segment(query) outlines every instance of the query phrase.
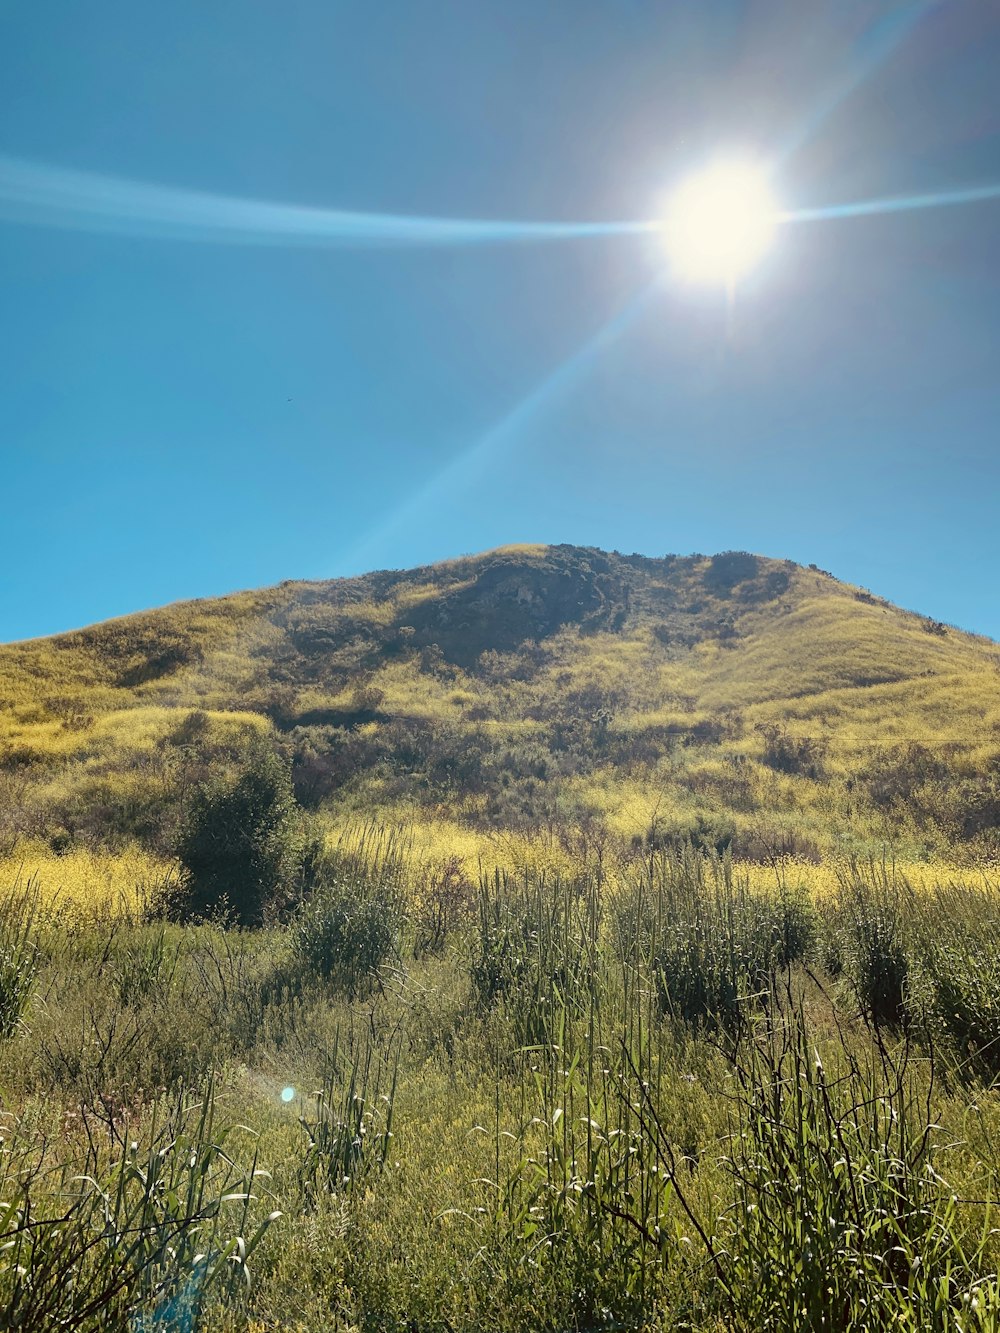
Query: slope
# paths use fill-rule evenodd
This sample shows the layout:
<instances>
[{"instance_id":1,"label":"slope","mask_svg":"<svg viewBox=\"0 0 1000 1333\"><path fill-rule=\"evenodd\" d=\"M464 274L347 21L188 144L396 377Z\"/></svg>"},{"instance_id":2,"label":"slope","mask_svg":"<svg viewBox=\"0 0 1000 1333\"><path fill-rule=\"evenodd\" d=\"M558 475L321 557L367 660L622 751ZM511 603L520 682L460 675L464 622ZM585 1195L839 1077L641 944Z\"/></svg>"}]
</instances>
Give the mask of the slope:
<instances>
[{"instance_id":1,"label":"slope","mask_svg":"<svg viewBox=\"0 0 1000 1333\"><path fill-rule=\"evenodd\" d=\"M1000 851L1000 655L996 644L909 613L818 570L740 552L655 559L574 547L513 547L409 571L278 587L146 612L61 636L0 647L0 850L12 856L23 843L66 849L141 844L168 855L187 791L219 766L237 766L256 736L279 748L291 761L298 798L330 825L359 817L438 822L452 831L553 829L640 845L686 835L751 858L877 851L889 844L908 855L973 860Z\"/></svg>"}]
</instances>

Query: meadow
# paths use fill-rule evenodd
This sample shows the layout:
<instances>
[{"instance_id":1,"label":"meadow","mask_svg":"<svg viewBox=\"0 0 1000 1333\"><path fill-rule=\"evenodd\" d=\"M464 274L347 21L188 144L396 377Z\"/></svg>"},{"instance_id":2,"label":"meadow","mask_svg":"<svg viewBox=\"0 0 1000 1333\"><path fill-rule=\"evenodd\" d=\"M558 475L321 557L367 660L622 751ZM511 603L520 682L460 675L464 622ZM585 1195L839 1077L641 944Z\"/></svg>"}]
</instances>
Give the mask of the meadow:
<instances>
[{"instance_id":1,"label":"meadow","mask_svg":"<svg viewBox=\"0 0 1000 1333\"><path fill-rule=\"evenodd\" d=\"M580 856L568 874L484 865L474 882L451 865L430 875L404 834L368 827L326 851L312 893L281 923L248 930L171 921L166 902L66 919L24 884L5 901L0 967L5 1113L0 1159L0 1287L9 1328L234 1329L993 1329L1000 1326L997 1217L1000 1123L1000 882L985 874L913 883L890 863L843 864L826 883L779 864L768 880L691 846L606 861Z\"/></svg>"},{"instance_id":2,"label":"meadow","mask_svg":"<svg viewBox=\"0 0 1000 1333\"><path fill-rule=\"evenodd\" d=\"M0 650L0 1306L10 1329L232 1330L928 1329L975 1333L1000 1328L1000 961L1000 670L997 645L892 606L821 571L739 553L658 560L545 547L513 548L417 571L279 588L175 607Z\"/></svg>"}]
</instances>

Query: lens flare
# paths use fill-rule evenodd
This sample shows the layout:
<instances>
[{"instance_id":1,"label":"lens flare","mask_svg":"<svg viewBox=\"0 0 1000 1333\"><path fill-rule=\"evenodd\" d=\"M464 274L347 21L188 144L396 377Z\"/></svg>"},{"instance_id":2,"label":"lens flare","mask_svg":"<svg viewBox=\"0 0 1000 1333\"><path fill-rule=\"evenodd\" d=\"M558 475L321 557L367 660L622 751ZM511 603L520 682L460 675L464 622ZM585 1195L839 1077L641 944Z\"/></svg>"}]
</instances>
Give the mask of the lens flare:
<instances>
[{"instance_id":1,"label":"lens flare","mask_svg":"<svg viewBox=\"0 0 1000 1333\"><path fill-rule=\"evenodd\" d=\"M781 213L778 222L796 223L859 218L930 209L980 204L1000 200L1000 184L986 184L962 189L858 201L852 203L797 209Z\"/></svg>"},{"instance_id":2,"label":"lens flare","mask_svg":"<svg viewBox=\"0 0 1000 1333\"><path fill-rule=\"evenodd\" d=\"M662 228L666 246L676 273L685 280L731 286L761 259L773 240L779 213L764 170L749 161L720 161L682 183L673 196Z\"/></svg>"},{"instance_id":3,"label":"lens flare","mask_svg":"<svg viewBox=\"0 0 1000 1333\"><path fill-rule=\"evenodd\" d=\"M470 219L362 212L235 197L68 169L0 154L0 222L208 243L272 245L433 247L562 241L630 235L652 230L648 222L521 221L500 219Z\"/></svg>"},{"instance_id":4,"label":"lens flare","mask_svg":"<svg viewBox=\"0 0 1000 1333\"><path fill-rule=\"evenodd\" d=\"M286 1104L291 1102L295 1098L296 1090L293 1086L287 1086L282 1089L280 1095L281 1101Z\"/></svg>"}]
</instances>

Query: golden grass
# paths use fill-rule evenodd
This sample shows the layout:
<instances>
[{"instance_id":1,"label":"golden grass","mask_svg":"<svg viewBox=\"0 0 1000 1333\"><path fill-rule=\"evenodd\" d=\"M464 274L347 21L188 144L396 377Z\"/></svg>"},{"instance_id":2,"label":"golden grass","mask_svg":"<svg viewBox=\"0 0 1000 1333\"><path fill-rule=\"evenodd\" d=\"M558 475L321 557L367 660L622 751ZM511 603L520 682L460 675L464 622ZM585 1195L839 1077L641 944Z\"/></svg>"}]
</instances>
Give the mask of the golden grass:
<instances>
[{"instance_id":1,"label":"golden grass","mask_svg":"<svg viewBox=\"0 0 1000 1333\"><path fill-rule=\"evenodd\" d=\"M36 895L40 909L47 915L76 916L108 918L118 916L134 918L150 906L176 882L177 868L174 862L153 855L138 847L131 847L116 853L75 849L58 856L45 846L27 844L15 855L0 859L0 884L19 887Z\"/></svg>"},{"instance_id":2,"label":"golden grass","mask_svg":"<svg viewBox=\"0 0 1000 1333\"><path fill-rule=\"evenodd\" d=\"M549 771L547 809L566 810L567 829L581 815L626 841L658 828L688 828L700 813L750 836L766 816L775 832L796 830L830 857L846 848L875 850L890 836L948 855L942 831L891 829L884 814L865 807L852 783L877 750L919 742L965 772L986 773L1000 758L1000 657L996 643L940 628L816 572L763 561L762 571L788 579L785 592L764 601L710 584L711 561L679 562L639 572L623 564L617 576L633 579L631 610L618 631L567 625L482 671L430 664L396 635L412 609L432 616L436 599L470 591L491 562L522 563L525 577L549 567L551 548L525 544L404 574L322 583L296 583L148 612L60 637L0 647L0 773L5 791L43 811L85 793L99 775L109 791L139 796L142 784L160 781L158 766L178 727L193 709L208 713L206 741L221 748L303 718L371 709L390 722L358 726L351 739L381 745L390 756L409 723L498 747L548 747L556 723L593 751L589 762ZM336 797L340 822L363 814L389 822L403 817L440 859L449 843L463 859L495 852L497 834L483 826L484 793L410 787L365 766ZM766 766L763 727L777 725L817 744L819 775L779 773Z\"/></svg>"}]
</instances>

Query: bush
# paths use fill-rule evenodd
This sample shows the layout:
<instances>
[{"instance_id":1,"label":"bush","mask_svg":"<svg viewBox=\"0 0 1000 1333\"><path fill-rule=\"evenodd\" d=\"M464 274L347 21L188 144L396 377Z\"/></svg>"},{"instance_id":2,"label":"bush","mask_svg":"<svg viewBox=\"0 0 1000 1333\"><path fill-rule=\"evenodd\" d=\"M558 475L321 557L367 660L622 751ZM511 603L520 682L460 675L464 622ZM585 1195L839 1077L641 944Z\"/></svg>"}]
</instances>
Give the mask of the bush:
<instances>
[{"instance_id":1,"label":"bush","mask_svg":"<svg viewBox=\"0 0 1000 1333\"><path fill-rule=\"evenodd\" d=\"M253 753L236 779L222 780L199 787L190 801L176 852L185 872L178 904L189 914L206 915L222 912L244 926L257 926L291 898L298 882L305 852L288 770L274 754L262 748Z\"/></svg>"},{"instance_id":2,"label":"bush","mask_svg":"<svg viewBox=\"0 0 1000 1333\"><path fill-rule=\"evenodd\" d=\"M785 727L777 723L761 723L755 729L762 736L764 745L761 759L764 764L778 772L819 780L823 778L823 761L825 753L825 743L814 738L792 736Z\"/></svg>"},{"instance_id":3,"label":"bush","mask_svg":"<svg viewBox=\"0 0 1000 1333\"><path fill-rule=\"evenodd\" d=\"M475 888L464 872L460 858L453 856L431 870L414 907L414 953L417 958L442 952L448 939L471 917L475 899Z\"/></svg>"},{"instance_id":4,"label":"bush","mask_svg":"<svg viewBox=\"0 0 1000 1333\"><path fill-rule=\"evenodd\" d=\"M368 988L390 958L397 955L403 919L403 897L399 874L402 866L394 861L367 865L352 858L336 858L318 871L320 882L300 912L293 931L293 952L304 966L353 998Z\"/></svg>"},{"instance_id":5,"label":"bush","mask_svg":"<svg viewBox=\"0 0 1000 1333\"><path fill-rule=\"evenodd\" d=\"M718 595L725 596L739 583L755 578L759 569L759 559L750 553L742 551L729 551L711 556L708 568L702 577L706 587Z\"/></svg>"},{"instance_id":6,"label":"bush","mask_svg":"<svg viewBox=\"0 0 1000 1333\"><path fill-rule=\"evenodd\" d=\"M875 1027L899 1025L907 1016L907 1004L910 976L910 958L905 921L913 912L912 890L883 868L872 866L862 870L856 867L842 883L836 904L838 948L826 948L829 954L840 959L866 1022Z\"/></svg>"}]
</instances>

